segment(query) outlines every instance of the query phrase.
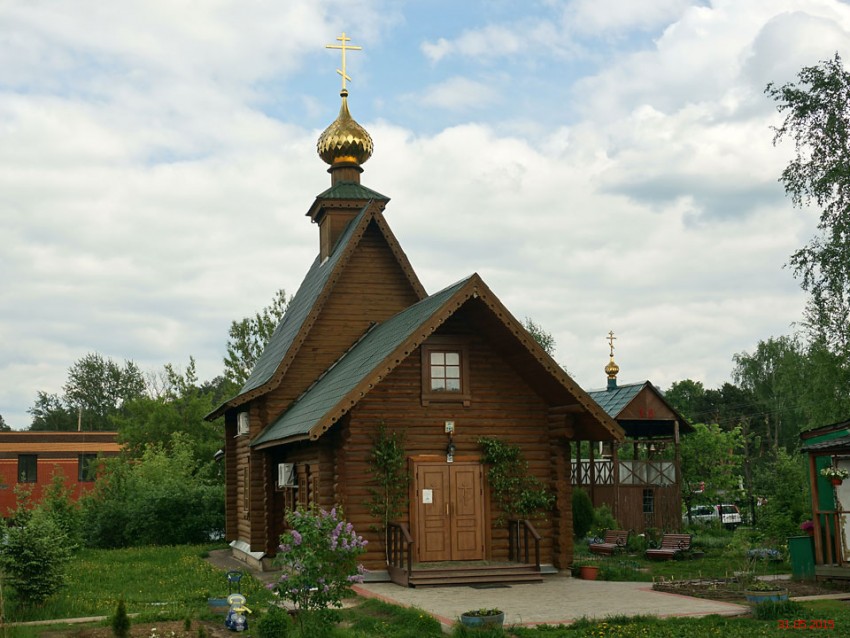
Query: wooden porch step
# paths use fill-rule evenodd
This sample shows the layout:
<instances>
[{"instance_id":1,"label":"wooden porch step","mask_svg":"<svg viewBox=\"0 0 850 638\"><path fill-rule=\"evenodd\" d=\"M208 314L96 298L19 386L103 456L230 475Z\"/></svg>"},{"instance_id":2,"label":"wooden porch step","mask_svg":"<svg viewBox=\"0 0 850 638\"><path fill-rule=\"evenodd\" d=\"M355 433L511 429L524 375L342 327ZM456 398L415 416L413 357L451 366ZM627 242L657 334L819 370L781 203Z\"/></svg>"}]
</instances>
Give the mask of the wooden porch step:
<instances>
[{"instance_id":1,"label":"wooden porch step","mask_svg":"<svg viewBox=\"0 0 850 638\"><path fill-rule=\"evenodd\" d=\"M487 584L529 583L542 582L543 578L538 568L533 565L519 564L514 564L503 566L467 566L454 568L414 569L409 579L409 586L413 587L432 586L449 586Z\"/></svg>"}]
</instances>

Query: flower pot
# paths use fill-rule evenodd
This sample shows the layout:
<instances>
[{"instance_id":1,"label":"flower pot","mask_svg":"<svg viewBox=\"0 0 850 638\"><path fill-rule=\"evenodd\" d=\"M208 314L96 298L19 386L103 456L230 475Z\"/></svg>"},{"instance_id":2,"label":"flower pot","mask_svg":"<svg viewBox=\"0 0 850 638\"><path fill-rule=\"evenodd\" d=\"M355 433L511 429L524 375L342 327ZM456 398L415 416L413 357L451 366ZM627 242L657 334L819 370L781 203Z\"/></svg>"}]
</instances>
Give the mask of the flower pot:
<instances>
[{"instance_id":1,"label":"flower pot","mask_svg":"<svg viewBox=\"0 0 850 638\"><path fill-rule=\"evenodd\" d=\"M753 604L758 604L769 601L775 602L788 600L788 590L766 591L760 591L748 590L744 592L747 601Z\"/></svg>"},{"instance_id":2,"label":"flower pot","mask_svg":"<svg viewBox=\"0 0 850 638\"><path fill-rule=\"evenodd\" d=\"M580 575L582 579L589 580L596 580L598 575L599 567L595 565L586 565L580 567Z\"/></svg>"},{"instance_id":3,"label":"flower pot","mask_svg":"<svg viewBox=\"0 0 850 638\"><path fill-rule=\"evenodd\" d=\"M843 479L836 477L832 477L830 480L833 486L838 486L842 484L843 480Z\"/></svg>"},{"instance_id":4,"label":"flower pot","mask_svg":"<svg viewBox=\"0 0 850 638\"><path fill-rule=\"evenodd\" d=\"M499 614L489 615L470 615L466 613L461 614L460 619L462 625L472 628L495 627L502 627L505 616L504 612L500 612Z\"/></svg>"}]
</instances>

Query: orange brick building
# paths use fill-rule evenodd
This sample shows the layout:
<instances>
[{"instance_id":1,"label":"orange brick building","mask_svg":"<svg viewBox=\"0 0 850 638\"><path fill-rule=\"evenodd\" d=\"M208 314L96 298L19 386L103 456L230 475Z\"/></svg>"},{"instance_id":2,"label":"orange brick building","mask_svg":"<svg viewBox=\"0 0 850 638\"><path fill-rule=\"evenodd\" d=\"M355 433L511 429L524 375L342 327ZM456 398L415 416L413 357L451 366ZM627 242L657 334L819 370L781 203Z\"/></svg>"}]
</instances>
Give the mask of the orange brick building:
<instances>
[{"instance_id":1,"label":"orange brick building","mask_svg":"<svg viewBox=\"0 0 850 638\"><path fill-rule=\"evenodd\" d=\"M32 502L36 503L41 499L43 492L57 472L65 476L65 484L73 489L73 497L77 499L93 486L96 470L96 458L117 455L120 450L116 432L46 432L10 431L0 433L0 515L7 517L16 508L15 486L32 487Z\"/></svg>"}]
</instances>

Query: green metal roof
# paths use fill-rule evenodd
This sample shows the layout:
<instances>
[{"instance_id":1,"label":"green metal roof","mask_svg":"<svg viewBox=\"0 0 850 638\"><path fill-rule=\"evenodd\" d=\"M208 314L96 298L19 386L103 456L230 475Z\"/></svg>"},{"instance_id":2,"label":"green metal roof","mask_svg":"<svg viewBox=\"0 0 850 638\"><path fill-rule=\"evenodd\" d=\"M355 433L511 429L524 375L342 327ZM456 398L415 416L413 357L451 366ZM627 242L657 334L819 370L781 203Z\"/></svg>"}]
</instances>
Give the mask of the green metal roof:
<instances>
[{"instance_id":1,"label":"green metal roof","mask_svg":"<svg viewBox=\"0 0 850 638\"><path fill-rule=\"evenodd\" d=\"M630 403L649 382L648 380L643 382L623 385L618 386L613 389L592 390L588 391L588 395L596 401L611 418L617 419L622 410Z\"/></svg>"},{"instance_id":2,"label":"green metal roof","mask_svg":"<svg viewBox=\"0 0 850 638\"><path fill-rule=\"evenodd\" d=\"M342 182L334 185L317 196L317 199L371 199L385 201L389 201L390 198L360 184L351 182Z\"/></svg>"},{"instance_id":3,"label":"green metal roof","mask_svg":"<svg viewBox=\"0 0 850 638\"><path fill-rule=\"evenodd\" d=\"M409 307L371 330L319 378L317 382L292 404L286 412L262 432L250 445L256 445L308 434L314 426L361 382L374 372L381 363L441 308L470 278L467 278Z\"/></svg>"},{"instance_id":4,"label":"green metal roof","mask_svg":"<svg viewBox=\"0 0 850 638\"><path fill-rule=\"evenodd\" d=\"M365 206L360 212L348 225L330 256L324 263L320 263L317 256L297 292L289 304L283 318L277 327L254 367L250 376L241 389L238 396L257 388L269 381L288 352L295 338L319 297L345 248L350 240L354 230L367 210Z\"/></svg>"}]
</instances>

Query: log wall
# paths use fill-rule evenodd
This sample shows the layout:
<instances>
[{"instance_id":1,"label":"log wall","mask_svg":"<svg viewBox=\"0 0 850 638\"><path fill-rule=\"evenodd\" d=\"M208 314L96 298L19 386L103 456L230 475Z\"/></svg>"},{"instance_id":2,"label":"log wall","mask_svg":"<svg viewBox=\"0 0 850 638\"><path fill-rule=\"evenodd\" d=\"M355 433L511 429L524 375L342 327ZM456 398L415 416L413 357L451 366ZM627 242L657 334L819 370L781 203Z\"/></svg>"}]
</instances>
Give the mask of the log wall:
<instances>
[{"instance_id":1,"label":"log wall","mask_svg":"<svg viewBox=\"0 0 850 638\"><path fill-rule=\"evenodd\" d=\"M419 300L380 230L373 221L368 226L340 276L300 349L298 355L287 372L281 385L263 397L268 412L273 418L280 414L361 337L373 323L386 320Z\"/></svg>"},{"instance_id":2,"label":"log wall","mask_svg":"<svg viewBox=\"0 0 850 638\"><path fill-rule=\"evenodd\" d=\"M357 405L341 428L340 436L341 446L336 480L337 500L344 505L347 517L355 526L356 530L370 541L364 563L368 567L381 570L384 566L383 541L369 528L375 521L368 513L369 488L372 484L368 461L376 429L382 421L390 428L404 431L406 450L409 456L434 455L444 458L448 439L444 429L444 421L455 421L456 457L481 456L477 440L483 436L492 436L521 446L532 473L551 489L555 487L552 479L554 450L563 448L549 440L548 406L502 358L492 346L476 335L456 316L438 333L444 335L465 334L469 344L469 378L473 397L468 408L459 403L432 403L422 407L420 350L415 351ZM497 526L495 521L501 513L492 500L489 504L490 520L485 522L488 559L508 560L507 525ZM542 537L542 561L553 562L553 512L544 518L533 521ZM561 505L569 494L568 482L564 474L564 483L559 485ZM401 522L410 523L409 515Z\"/></svg>"}]
</instances>

